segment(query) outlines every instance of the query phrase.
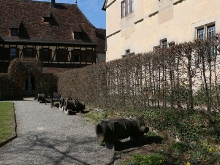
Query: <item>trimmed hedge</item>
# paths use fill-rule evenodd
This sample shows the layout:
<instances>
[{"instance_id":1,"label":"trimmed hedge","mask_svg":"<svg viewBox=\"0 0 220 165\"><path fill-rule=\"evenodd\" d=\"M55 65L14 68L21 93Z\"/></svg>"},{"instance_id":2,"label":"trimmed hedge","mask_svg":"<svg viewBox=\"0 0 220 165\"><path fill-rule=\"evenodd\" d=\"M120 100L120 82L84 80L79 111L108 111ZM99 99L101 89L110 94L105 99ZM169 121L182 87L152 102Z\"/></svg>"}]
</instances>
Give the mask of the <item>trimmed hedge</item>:
<instances>
[{"instance_id":1,"label":"trimmed hedge","mask_svg":"<svg viewBox=\"0 0 220 165\"><path fill-rule=\"evenodd\" d=\"M45 92L49 94L57 90L57 80L56 75L55 75L51 73L42 73L42 63L37 59L27 58L21 59L17 58L13 60L12 60L10 64L8 69L8 73L0 73L0 100L19 100L23 98L22 89L28 75L29 74L35 78L36 89L35 90L35 97L39 93Z\"/></svg>"},{"instance_id":2,"label":"trimmed hedge","mask_svg":"<svg viewBox=\"0 0 220 165\"><path fill-rule=\"evenodd\" d=\"M58 91L65 97L71 97L76 98L94 106L103 107L113 109L119 109L124 111L131 112L135 109L141 112L145 111L147 107L154 107L161 108L168 107L180 109L192 109L190 110L201 108L209 111L214 110L219 110L220 78L218 66L220 62L218 57L220 40L217 34L217 36L211 40L199 40L192 42L179 44L167 49L159 49L154 52L144 53L113 61L106 63L93 65L79 69L74 69L58 75ZM201 93L201 88L204 93Z\"/></svg>"}]
</instances>

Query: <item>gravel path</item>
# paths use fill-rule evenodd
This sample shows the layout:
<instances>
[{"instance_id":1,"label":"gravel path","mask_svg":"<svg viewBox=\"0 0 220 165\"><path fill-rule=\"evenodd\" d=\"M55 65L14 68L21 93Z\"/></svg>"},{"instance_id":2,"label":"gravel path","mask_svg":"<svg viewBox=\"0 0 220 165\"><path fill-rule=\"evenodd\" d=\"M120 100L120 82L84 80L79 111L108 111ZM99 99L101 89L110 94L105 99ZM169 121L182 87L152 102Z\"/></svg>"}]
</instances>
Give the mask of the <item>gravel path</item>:
<instances>
[{"instance_id":1,"label":"gravel path","mask_svg":"<svg viewBox=\"0 0 220 165\"><path fill-rule=\"evenodd\" d=\"M57 108L50 108L50 104L45 105L36 101L14 101L15 111L17 123L17 129L18 137L9 143L0 148L0 165L56 165L60 164L67 165L105 165L111 162L113 155L112 151L100 146L97 140L95 132L95 126L85 121L82 117L74 115L67 115Z\"/></svg>"}]
</instances>

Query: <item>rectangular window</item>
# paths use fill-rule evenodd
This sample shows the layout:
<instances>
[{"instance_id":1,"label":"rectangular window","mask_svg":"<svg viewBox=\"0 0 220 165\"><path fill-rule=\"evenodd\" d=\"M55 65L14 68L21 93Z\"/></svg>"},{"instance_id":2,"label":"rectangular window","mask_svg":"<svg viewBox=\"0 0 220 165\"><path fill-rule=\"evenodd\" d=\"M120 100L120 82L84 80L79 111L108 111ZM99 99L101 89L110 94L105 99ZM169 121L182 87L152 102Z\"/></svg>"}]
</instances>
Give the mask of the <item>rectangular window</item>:
<instances>
[{"instance_id":1,"label":"rectangular window","mask_svg":"<svg viewBox=\"0 0 220 165\"><path fill-rule=\"evenodd\" d=\"M74 39L80 39L81 37L81 33L79 32L74 32Z\"/></svg>"},{"instance_id":2,"label":"rectangular window","mask_svg":"<svg viewBox=\"0 0 220 165\"><path fill-rule=\"evenodd\" d=\"M33 49L31 48L27 48L26 53L27 58L28 57L32 57L33 51Z\"/></svg>"},{"instance_id":3,"label":"rectangular window","mask_svg":"<svg viewBox=\"0 0 220 165\"><path fill-rule=\"evenodd\" d=\"M42 50L42 60L48 60L49 54L49 49L45 48L43 49Z\"/></svg>"},{"instance_id":4,"label":"rectangular window","mask_svg":"<svg viewBox=\"0 0 220 165\"><path fill-rule=\"evenodd\" d=\"M18 29L11 29L11 36L18 36Z\"/></svg>"},{"instance_id":5,"label":"rectangular window","mask_svg":"<svg viewBox=\"0 0 220 165\"><path fill-rule=\"evenodd\" d=\"M47 23L50 21L50 18L48 17L44 17L44 22L48 22Z\"/></svg>"},{"instance_id":6,"label":"rectangular window","mask_svg":"<svg viewBox=\"0 0 220 165\"><path fill-rule=\"evenodd\" d=\"M10 59L12 59L16 58L17 54L17 48L10 48Z\"/></svg>"},{"instance_id":7,"label":"rectangular window","mask_svg":"<svg viewBox=\"0 0 220 165\"><path fill-rule=\"evenodd\" d=\"M210 25L212 26L208 26L207 29L207 37L210 39L214 37L215 33L215 25Z\"/></svg>"},{"instance_id":8,"label":"rectangular window","mask_svg":"<svg viewBox=\"0 0 220 165\"><path fill-rule=\"evenodd\" d=\"M130 0L131 6L130 4L131 8L131 12L134 11L134 0Z\"/></svg>"},{"instance_id":9,"label":"rectangular window","mask_svg":"<svg viewBox=\"0 0 220 165\"><path fill-rule=\"evenodd\" d=\"M125 2L121 2L121 17L124 17L126 14L125 6Z\"/></svg>"},{"instance_id":10,"label":"rectangular window","mask_svg":"<svg viewBox=\"0 0 220 165\"><path fill-rule=\"evenodd\" d=\"M162 41L161 39L161 48L163 49L167 49L168 43L167 44L167 39L163 39Z\"/></svg>"},{"instance_id":11,"label":"rectangular window","mask_svg":"<svg viewBox=\"0 0 220 165\"><path fill-rule=\"evenodd\" d=\"M123 0L121 3L121 16L122 18L134 11L134 0Z\"/></svg>"},{"instance_id":12,"label":"rectangular window","mask_svg":"<svg viewBox=\"0 0 220 165\"><path fill-rule=\"evenodd\" d=\"M80 50L78 49L74 49L76 50L72 50L71 53L71 60L75 62L80 62L81 58L80 60Z\"/></svg>"},{"instance_id":13,"label":"rectangular window","mask_svg":"<svg viewBox=\"0 0 220 165\"><path fill-rule=\"evenodd\" d=\"M205 37L205 32L204 28L199 28L201 29L197 29L197 39L203 40Z\"/></svg>"},{"instance_id":14,"label":"rectangular window","mask_svg":"<svg viewBox=\"0 0 220 165\"><path fill-rule=\"evenodd\" d=\"M40 60L45 61L50 61L51 59L52 50L48 48L42 48L44 49L40 49Z\"/></svg>"},{"instance_id":15,"label":"rectangular window","mask_svg":"<svg viewBox=\"0 0 220 165\"><path fill-rule=\"evenodd\" d=\"M125 55L130 55L130 49L128 49L125 51Z\"/></svg>"},{"instance_id":16,"label":"rectangular window","mask_svg":"<svg viewBox=\"0 0 220 165\"><path fill-rule=\"evenodd\" d=\"M128 50L125 50L125 54L121 56L123 57L121 58L124 58L130 55L131 53L130 54L130 49L126 49Z\"/></svg>"},{"instance_id":17,"label":"rectangular window","mask_svg":"<svg viewBox=\"0 0 220 165\"><path fill-rule=\"evenodd\" d=\"M212 25L208 26L207 27L207 38L209 39L213 39L215 35L215 24ZM217 47L213 45L213 46L210 47L209 54L209 60L210 62L214 60L215 60L217 53Z\"/></svg>"},{"instance_id":18,"label":"rectangular window","mask_svg":"<svg viewBox=\"0 0 220 165\"><path fill-rule=\"evenodd\" d=\"M127 10L126 14L129 14L130 12L130 0L126 0L126 12Z\"/></svg>"},{"instance_id":19,"label":"rectangular window","mask_svg":"<svg viewBox=\"0 0 220 165\"><path fill-rule=\"evenodd\" d=\"M202 40L206 38L208 39L212 39L215 35L215 24L210 24L212 25L208 24L210 25L203 25L203 27L202 28L198 28L197 31L197 39L198 39ZM217 51L215 50L217 50L216 46L212 45L214 46L211 45L209 49L209 53L208 57L205 57L203 53L199 50L198 53L198 61L199 63L203 62L204 59L204 63L206 61L210 62L214 60L215 60Z\"/></svg>"}]
</instances>

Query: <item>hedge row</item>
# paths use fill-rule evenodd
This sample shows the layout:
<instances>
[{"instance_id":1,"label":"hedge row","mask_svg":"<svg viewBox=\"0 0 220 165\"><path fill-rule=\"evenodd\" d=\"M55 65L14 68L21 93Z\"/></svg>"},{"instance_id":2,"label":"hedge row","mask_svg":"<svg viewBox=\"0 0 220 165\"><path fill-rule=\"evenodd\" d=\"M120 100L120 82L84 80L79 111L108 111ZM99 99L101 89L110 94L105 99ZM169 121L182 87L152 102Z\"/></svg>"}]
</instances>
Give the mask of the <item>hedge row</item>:
<instances>
[{"instance_id":1,"label":"hedge row","mask_svg":"<svg viewBox=\"0 0 220 165\"><path fill-rule=\"evenodd\" d=\"M2 73L0 75L0 100L4 100L17 99L21 99L19 94L18 89L14 81L13 80L12 76L10 74Z\"/></svg>"},{"instance_id":2,"label":"hedge row","mask_svg":"<svg viewBox=\"0 0 220 165\"><path fill-rule=\"evenodd\" d=\"M139 54L121 59L105 63L91 65L83 68L73 69L56 75L52 74L42 74L42 63L36 59L14 59L9 66L8 73L0 75L0 94L2 99L13 98L20 98L22 95L22 88L25 80L29 74L35 77L36 85L36 94L44 92L51 94L52 92L57 91L64 97L69 97L76 98L92 106L109 108L114 110L118 109L131 112L136 109L140 112L144 112L149 107L156 107L161 108L168 107L181 109L186 108L191 110L201 108L209 111L214 110L219 110L220 92L219 58L218 56L220 51L218 34L210 40L199 40L192 42L178 44L167 49L158 49L153 52Z\"/></svg>"},{"instance_id":3,"label":"hedge row","mask_svg":"<svg viewBox=\"0 0 220 165\"><path fill-rule=\"evenodd\" d=\"M30 75L34 77L35 77L35 82L36 86L35 93L35 97L39 93L45 92L49 94L53 93L52 92L57 90L57 86L56 88L57 82L56 75L55 75L51 73L42 73L42 63L37 59L27 58L21 59L17 58L13 60L12 60L10 64L8 69L8 73L1 73L0 76L0 100L13 100L22 99L23 97L23 85L25 84L26 78Z\"/></svg>"},{"instance_id":4,"label":"hedge row","mask_svg":"<svg viewBox=\"0 0 220 165\"><path fill-rule=\"evenodd\" d=\"M209 40L197 40L197 41L178 44L167 49L158 49L153 52L145 53L127 57L122 59L113 61L106 63L93 65L79 69L70 70L58 75L58 91L65 97L71 97L76 98L89 104L95 106L109 108L115 110L119 109L126 111L132 111L136 109L140 112L144 111L149 107L156 107L161 108L168 107L181 109L186 108L191 110L201 108L209 111L214 110L219 110L220 83L219 66L219 58L220 39L217 34L215 37Z\"/></svg>"}]
</instances>

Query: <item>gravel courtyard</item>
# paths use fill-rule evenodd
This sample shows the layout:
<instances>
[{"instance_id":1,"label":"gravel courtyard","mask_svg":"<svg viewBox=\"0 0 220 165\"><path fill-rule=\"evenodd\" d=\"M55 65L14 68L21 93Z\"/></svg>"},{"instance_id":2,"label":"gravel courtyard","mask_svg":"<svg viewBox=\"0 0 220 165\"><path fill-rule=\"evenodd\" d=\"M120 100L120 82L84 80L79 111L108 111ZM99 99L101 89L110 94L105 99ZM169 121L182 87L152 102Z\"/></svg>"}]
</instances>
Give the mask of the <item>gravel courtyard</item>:
<instances>
[{"instance_id":1,"label":"gravel courtyard","mask_svg":"<svg viewBox=\"0 0 220 165\"><path fill-rule=\"evenodd\" d=\"M38 102L33 100L31 101L14 101L15 111L17 123L17 131L18 137L13 140L9 143L0 148L0 164L3 165L56 165L60 164L67 165L105 165L111 162L113 157L112 151L100 146L97 140L95 132L95 126L85 121L85 119L79 116L73 115L67 115L57 108L51 108L49 104L38 103Z\"/></svg>"}]
</instances>

